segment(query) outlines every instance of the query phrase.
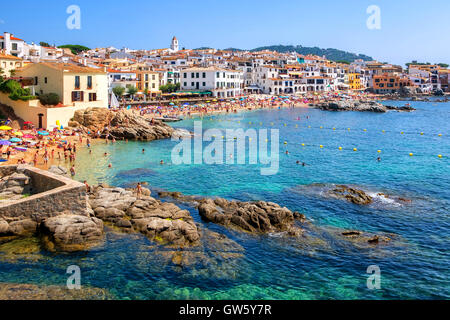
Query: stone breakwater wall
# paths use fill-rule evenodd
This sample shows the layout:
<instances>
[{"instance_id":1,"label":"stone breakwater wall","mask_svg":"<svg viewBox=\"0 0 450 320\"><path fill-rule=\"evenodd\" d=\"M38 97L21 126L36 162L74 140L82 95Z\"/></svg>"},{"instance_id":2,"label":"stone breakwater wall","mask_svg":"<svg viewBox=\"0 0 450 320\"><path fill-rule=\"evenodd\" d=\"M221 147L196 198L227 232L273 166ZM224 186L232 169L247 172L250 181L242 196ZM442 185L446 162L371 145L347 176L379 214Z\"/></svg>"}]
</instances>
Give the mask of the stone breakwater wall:
<instances>
[{"instance_id":1,"label":"stone breakwater wall","mask_svg":"<svg viewBox=\"0 0 450 320\"><path fill-rule=\"evenodd\" d=\"M78 182L65 177L56 175L49 172L28 166L13 165L9 166L0 167L0 176L5 176L16 172L24 174L30 178L30 183L31 195L15 201L7 201L4 203L0 203L0 218L8 222L16 222L22 220L30 220L37 224L46 218L57 216L63 214L87 215L87 199L86 190L84 184Z\"/></svg>"}]
</instances>

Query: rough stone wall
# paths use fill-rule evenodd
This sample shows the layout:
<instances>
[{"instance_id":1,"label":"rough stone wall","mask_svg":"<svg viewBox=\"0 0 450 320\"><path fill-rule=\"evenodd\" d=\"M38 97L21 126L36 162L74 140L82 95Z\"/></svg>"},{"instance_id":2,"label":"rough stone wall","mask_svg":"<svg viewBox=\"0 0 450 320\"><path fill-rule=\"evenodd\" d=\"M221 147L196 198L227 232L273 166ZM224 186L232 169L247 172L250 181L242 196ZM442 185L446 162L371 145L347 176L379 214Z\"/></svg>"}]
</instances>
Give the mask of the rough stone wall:
<instances>
[{"instance_id":1,"label":"rough stone wall","mask_svg":"<svg viewBox=\"0 0 450 320\"><path fill-rule=\"evenodd\" d=\"M72 180L52 173L27 166L8 166L4 167L0 167L0 175L17 171L21 171L32 178L33 190L34 194L29 197L10 203L0 204L0 220L2 219L9 223L17 221L31 220L39 224L45 218L57 216L63 214L87 215L87 199L86 190L84 184Z\"/></svg>"}]
</instances>

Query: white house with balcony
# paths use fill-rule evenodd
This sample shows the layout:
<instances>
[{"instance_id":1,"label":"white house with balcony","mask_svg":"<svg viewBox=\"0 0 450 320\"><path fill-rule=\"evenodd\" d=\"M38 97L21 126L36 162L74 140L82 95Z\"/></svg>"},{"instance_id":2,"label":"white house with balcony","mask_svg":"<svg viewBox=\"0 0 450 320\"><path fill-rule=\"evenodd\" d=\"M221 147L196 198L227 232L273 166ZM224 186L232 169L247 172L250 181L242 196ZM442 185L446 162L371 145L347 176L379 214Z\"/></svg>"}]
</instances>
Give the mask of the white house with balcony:
<instances>
[{"instance_id":1,"label":"white house with balcony","mask_svg":"<svg viewBox=\"0 0 450 320\"><path fill-rule=\"evenodd\" d=\"M230 98L242 95L243 91L243 86L244 80L242 71L231 70L214 67L203 68L195 67L193 68L189 68L181 71L181 90L184 91L204 91L202 92L210 91L214 97L223 98Z\"/></svg>"}]
</instances>

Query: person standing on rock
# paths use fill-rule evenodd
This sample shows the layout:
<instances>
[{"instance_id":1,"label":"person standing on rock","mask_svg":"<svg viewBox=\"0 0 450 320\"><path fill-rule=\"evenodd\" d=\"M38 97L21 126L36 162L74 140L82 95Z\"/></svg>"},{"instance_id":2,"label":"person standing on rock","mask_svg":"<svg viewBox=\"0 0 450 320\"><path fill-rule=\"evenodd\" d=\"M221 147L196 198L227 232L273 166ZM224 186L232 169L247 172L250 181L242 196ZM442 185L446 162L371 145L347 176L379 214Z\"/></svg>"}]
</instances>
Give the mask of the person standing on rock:
<instances>
[{"instance_id":1,"label":"person standing on rock","mask_svg":"<svg viewBox=\"0 0 450 320\"><path fill-rule=\"evenodd\" d=\"M72 177L75 176L76 172L75 173L75 168L72 164L72 168L71 166L70 171Z\"/></svg>"},{"instance_id":2,"label":"person standing on rock","mask_svg":"<svg viewBox=\"0 0 450 320\"><path fill-rule=\"evenodd\" d=\"M138 183L136 187L137 200L138 199L140 199L142 194L142 188L141 183Z\"/></svg>"}]
</instances>

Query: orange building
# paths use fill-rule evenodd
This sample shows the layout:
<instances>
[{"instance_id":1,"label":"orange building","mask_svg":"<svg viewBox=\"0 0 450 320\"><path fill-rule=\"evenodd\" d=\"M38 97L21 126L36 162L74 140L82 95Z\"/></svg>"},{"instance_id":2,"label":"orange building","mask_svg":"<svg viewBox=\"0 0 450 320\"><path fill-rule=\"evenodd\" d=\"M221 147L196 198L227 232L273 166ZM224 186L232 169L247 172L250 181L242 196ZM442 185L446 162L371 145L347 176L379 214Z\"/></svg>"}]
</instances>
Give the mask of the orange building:
<instances>
[{"instance_id":1,"label":"orange building","mask_svg":"<svg viewBox=\"0 0 450 320\"><path fill-rule=\"evenodd\" d=\"M389 74L385 73L381 75L373 75L373 89L375 93L393 93L399 90L403 87L412 86L411 80L408 78L401 77L395 74Z\"/></svg>"}]
</instances>

